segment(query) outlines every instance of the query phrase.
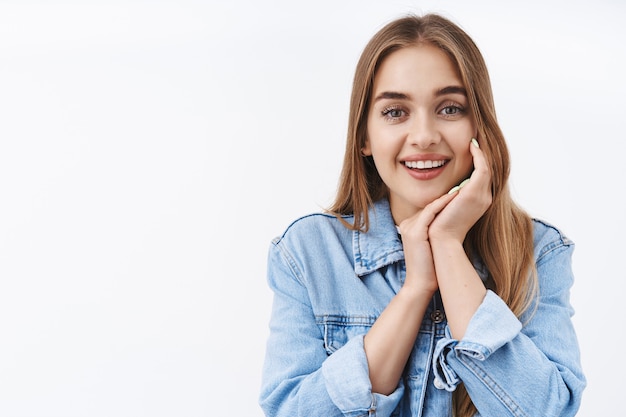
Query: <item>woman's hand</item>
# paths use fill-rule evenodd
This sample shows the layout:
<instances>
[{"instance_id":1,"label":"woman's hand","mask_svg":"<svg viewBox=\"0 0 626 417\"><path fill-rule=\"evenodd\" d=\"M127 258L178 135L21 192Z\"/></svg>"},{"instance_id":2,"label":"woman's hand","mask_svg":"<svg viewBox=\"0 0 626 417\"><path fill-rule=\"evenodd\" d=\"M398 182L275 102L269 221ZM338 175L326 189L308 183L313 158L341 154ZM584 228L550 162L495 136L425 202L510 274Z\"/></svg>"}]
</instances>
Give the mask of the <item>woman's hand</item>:
<instances>
[{"instance_id":1,"label":"woman's hand","mask_svg":"<svg viewBox=\"0 0 626 417\"><path fill-rule=\"evenodd\" d=\"M452 195L444 195L431 203L421 211L401 222L398 226L402 237L406 266L406 277L402 287L382 312L364 338L364 348L367 359L372 392L390 395L397 387L408 358L412 350L425 313L434 293L438 288L438 281L435 271L434 257L428 239L428 228L437 214L456 196Z\"/></svg>"},{"instance_id":2,"label":"woman's hand","mask_svg":"<svg viewBox=\"0 0 626 417\"><path fill-rule=\"evenodd\" d=\"M492 203L490 171L483 153L473 141L469 146L473 159L474 169L468 181L461 187L455 187L449 194L453 197L434 219L428 229L428 237L436 272L436 277L443 303L449 328L453 338L461 340L464 336L470 321L484 299L487 290L464 250L463 242L470 229L480 218Z\"/></svg>"},{"instance_id":3,"label":"woman's hand","mask_svg":"<svg viewBox=\"0 0 626 417\"><path fill-rule=\"evenodd\" d=\"M422 211L415 215L406 219L400 223L399 228L402 239L404 250L406 266L406 279L403 288L430 292L434 293L438 288L437 280L429 238L429 229L431 225L440 212L456 197L456 193L443 195L429 204Z\"/></svg>"},{"instance_id":4,"label":"woman's hand","mask_svg":"<svg viewBox=\"0 0 626 417\"><path fill-rule=\"evenodd\" d=\"M482 150L478 146L474 139L469 145L471 153L473 157L474 169L467 183L456 191L452 191L451 195L455 196L436 217L428 229L428 236L430 240L455 240L462 243L471 227L475 224L490 206L492 201L491 182L491 174Z\"/></svg>"}]
</instances>

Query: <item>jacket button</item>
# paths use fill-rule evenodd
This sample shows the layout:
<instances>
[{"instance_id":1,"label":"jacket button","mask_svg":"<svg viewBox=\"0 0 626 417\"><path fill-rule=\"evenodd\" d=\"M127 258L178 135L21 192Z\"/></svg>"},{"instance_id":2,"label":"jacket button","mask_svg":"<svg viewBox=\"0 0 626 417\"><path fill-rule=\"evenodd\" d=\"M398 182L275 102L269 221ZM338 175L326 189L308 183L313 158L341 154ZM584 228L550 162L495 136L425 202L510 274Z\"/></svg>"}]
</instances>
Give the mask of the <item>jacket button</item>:
<instances>
[{"instance_id":1,"label":"jacket button","mask_svg":"<svg viewBox=\"0 0 626 417\"><path fill-rule=\"evenodd\" d=\"M433 322L435 323L439 323L443 322L445 318L445 314L440 310L434 310L431 314L430 316Z\"/></svg>"}]
</instances>

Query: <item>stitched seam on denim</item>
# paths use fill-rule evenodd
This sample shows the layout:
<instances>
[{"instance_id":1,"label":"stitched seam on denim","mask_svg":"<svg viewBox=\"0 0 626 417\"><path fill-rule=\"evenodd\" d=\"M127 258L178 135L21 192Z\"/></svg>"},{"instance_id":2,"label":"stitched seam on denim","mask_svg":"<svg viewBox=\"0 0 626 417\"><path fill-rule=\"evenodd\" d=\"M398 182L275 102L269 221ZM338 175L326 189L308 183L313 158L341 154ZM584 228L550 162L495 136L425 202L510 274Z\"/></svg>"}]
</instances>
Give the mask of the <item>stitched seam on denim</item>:
<instances>
[{"instance_id":1,"label":"stitched seam on denim","mask_svg":"<svg viewBox=\"0 0 626 417\"><path fill-rule=\"evenodd\" d=\"M342 326L348 326L352 325L361 326L371 326L375 321L377 317L372 315L344 315L322 314L316 314L315 319L317 324L325 324Z\"/></svg>"},{"instance_id":2,"label":"stitched seam on denim","mask_svg":"<svg viewBox=\"0 0 626 417\"><path fill-rule=\"evenodd\" d=\"M560 230L552 225L544 221L534 218L533 221L541 224L552 231L555 236L554 240L551 241L546 244L538 255L536 262L538 263L546 254L560 247L574 245L574 242L566 236L562 234Z\"/></svg>"},{"instance_id":3,"label":"stitched seam on denim","mask_svg":"<svg viewBox=\"0 0 626 417\"><path fill-rule=\"evenodd\" d=\"M354 231L353 234L353 249L355 262L359 264L360 266L365 267L363 264L362 259L361 252L362 254L362 249L360 245L360 232L358 231Z\"/></svg>"},{"instance_id":4,"label":"stitched seam on denim","mask_svg":"<svg viewBox=\"0 0 626 417\"><path fill-rule=\"evenodd\" d=\"M546 227L547 228L552 230L557 233L566 245L573 242L566 236L562 233L560 229L550 223L540 219L536 218L532 218L533 222L539 223Z\"/></svg>"},{"instance_id":5,"label":"stitched seam on denim","mask_svg":"<svg viewBox=\"0 0 626 417\"><path fill-rule=\"evenodd\" d=\"M323 330L324 346L326 351L332 353L333 353L337 350L333 348L331 343L332 341L329 340L329 336L328 327L327 325L323 325Z\"/></svg>"},{"instance_id":6,"label":"stitched seam on denim","mask_svg":"<svg viewBox=\"0 0 626 417\"><path fill-rule=\"evenodd\" d=\"M387 252L383 255L371 261L371 264L374 268L374 270L377 270L385 266L390 265L401 260L389 260L390 256L400 253L404 254L403 253L403 249L398 249L400 250L394 250Z\"/></svg>"},{"instance_id":7,"label":"stitched seam on denim","mask_svg":"<svg viewBox=\"0 0 626 417\"><path fill-rule=\"evenodd\" d=\"M357 258L361 266L367 269L370 273L374 271L378 270L386 266L402 261L404 258L403 249L397 250L392 250L374 259L368 259L365 263L360 255L360 252ZM402 254L402 257L396 260L394 259L389 260L393 255ZM361 249L359 245L359 252Z\"/></svg>"},{"instance_id":8,"label":"stitched seam on denim","mask_svg":"<svg viewBox=\"0 0 626 417\"><path fill-rule=\"evenodd\" d=\"M478 343L461 340L456 345L454 348L455 350L475 359L484 360L490 356L493 352L486 346ZM475 355L480 355L481 359L477 356Z\"/></svg>"},{"instance_id":9,"label":"stitched seam on denim","mask_svg":"<svg viewBox=\"0 0 626 417\"><path fill-rule=\"evenodd\" d=\"M342 414L343 415L351 417L369 417L370 415L370 409L359 408L355 409L341 410Z\"/></svg>"},{"instance_id":10,"label":"stitched seam on denim","mask_svg":"<svg viewBox=\"0 0 626 417\"><path fill-rule=\"evenodd\" d=\"M554 243L546 245L542 250L539 255L536 261L536 265L539 266L547 255L551 254L560 249L565 250L569 247L573 245L573 243L570 244L566 244L562 242L554 242Z\"/></svg>"},{"instance_id":11,"label":"stitched seam on denim","mask_svg":"<svg viewBox=\"0 0 626 417\"><path fill-rule=\"evenodd\" d=\"M331 354L337 351L338 347L334 346L336 340L332 337L334 333L328 330L332 327L342 327L342 328L354 326L355 327L371 327L376 320L377 316L359 315L331 315L327 314L321 315L317 314L315 318L316 325L323 328L322 332L324 340L324 346L327 352Z\"/></svg>"},{"instance_id":12,"label":"stitched seam on denim","mask_svg":"<svg viewBox=\"0 0 626 417\"><path fill-rule=\"evenodd\" d=\"M355 409L353 410L341 410L343 416L352 417L370 417L369 410L359 409Z\"/></svg>"},{"instance_id":13,"label":"stitched seam on denim","mask_svg":"<svg viewBox=\"0 0 626 417\"><path fill-rule=\"evenodd\" d=\"M364 259L362 255L363 251L363 247L361 245L361 231L355 231L353 237L353 247L355 263L359 265L369 273L380 269L388 265L404 260L404 255L402 245L397 249L387 251L374 259ZM395 254L402 254L398 259L392 259Z\"/></svg>"},{"instance_id":14,"label":"stitched seam on denim","mask_svg":"<svg viewBox=\"0 0 626 417\"><path fill-rule=\"evenodd\" d=\"M276 238L277 242L278 241L282 240L290 229L297 223L305 219L312 217L324 217L329 218L336 219L336 216L329 213L313 213L306 215L302 216L295 220L290 224L287 227L280 237ZM347 216L342 216L343 219L347 219L353 216L351 215L345 215Z\"/></svg>"},{"instance_id":15,"label":"stitched seam on denim","mask_svg":"<svg viewBox=\"0 0 626 417\"><path fill-rule=\"evenodd\" d=\"M304 282L303 274L299 270L293 258L286 248L282 244L276 243L275 246L279 251L281 256L286 262L289 268L292 272L297 281L303 286L307 287Z\"/></svg>"},{"instance_id":16,"label":"stitched seam on denim","mask_svg":"<svg viewBox=\"0 0 626 417\"><path fill-rule=\"evenodd\" d=\"M428 378L431 372L433 372L432 368L432 364L434 360L433 353L435 348L436 342L435 332L432 330L429 339L430 343L427 358L427 362L424 367L425 371L422 377L421 384L422 388L420 395L420 409L422 409L424 405L425 399L428 383ZM436 327L436 324L431 327ZM418 380L414 378L410 379Z\"/></svg>"},{"instance_id":17,"label":"stitched seam on denim","mask_svg":"<svg viewBox=\"0 0 626 417\"><path fill-rule=\"evenodd\" d=\"M372 397L370 408L368 412L369 413L369 417L376 417L377 405L376 397L373 392L372 394L371 392L371 399Z\"/></svg>"},{"instance_id":18,"label":"stitched seam on denim","mask_svg":"<svg viewBox=\"0 0 626 417\"><path fill-rule=\"evenodd\" d=\"M529 417L515 401L506 393L504 389L497 384L490 376L469 357L462 354L456 354L457 358L465 365L467 369L471 371L477 378L481 380L500 401L511 413L512 415L522 417Z\"/></svg>"}]
</instances>

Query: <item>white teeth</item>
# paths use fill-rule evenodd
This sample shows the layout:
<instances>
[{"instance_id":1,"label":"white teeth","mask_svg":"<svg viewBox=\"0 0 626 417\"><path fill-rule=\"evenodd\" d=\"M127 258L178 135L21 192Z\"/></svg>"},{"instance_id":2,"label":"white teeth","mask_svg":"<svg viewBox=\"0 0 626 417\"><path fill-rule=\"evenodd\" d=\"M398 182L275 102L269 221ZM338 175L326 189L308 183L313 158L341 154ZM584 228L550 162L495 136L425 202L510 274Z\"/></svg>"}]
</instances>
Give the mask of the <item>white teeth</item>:
<instances>
[{"instance_id":1,"label":"white teeth","mask_svg":"<svg viewBox=\"0 0 626 417\"><path fill-rule=\"evenodd\" d=\"M444 160L433 161L431 160L421 160L417 161L405 161L405 165L409 168L416 169L424 169L435 168L443 166L445 162Z\"/></svg>"}]
</instances>

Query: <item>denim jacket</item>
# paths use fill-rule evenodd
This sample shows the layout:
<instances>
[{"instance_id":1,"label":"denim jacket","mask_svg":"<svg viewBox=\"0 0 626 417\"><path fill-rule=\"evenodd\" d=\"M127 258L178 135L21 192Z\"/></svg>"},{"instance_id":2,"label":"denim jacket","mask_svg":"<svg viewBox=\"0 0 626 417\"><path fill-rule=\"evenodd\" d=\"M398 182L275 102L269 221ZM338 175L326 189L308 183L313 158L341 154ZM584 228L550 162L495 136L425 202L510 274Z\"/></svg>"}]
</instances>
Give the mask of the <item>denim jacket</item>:
<instances>
[{"instance_id":1,"label":"denim jacket","mask_svg":"<svg viewBox=\"0 0 626 417\"><path fill-rule=\"evenodd\" d=\"M274 295L260 397L260 404L267 416L297 417L368 416L452 416L452 393L462 380L481 416L572 416L576 414L586 382L581 369L577 339L571 320L573 310L569 302L569 290L573 282L571 259L574 244L555 228L541 221L534 220L534 254L540 287L537 308L518 319L498 295L489 290L470 322L462 341L451 338L441 299L437 292L428 307L402 377L395 391L388 396L372 392L362 338L402 285L406 275L403 249L386 200L380 200L369 211L370 227L367 233L348 230L334 215L314 214L297 219L270 246L268 260L268 283ZM473 264L484 281L489 274L478 260Z\"/></svg>"}]
</instances>

